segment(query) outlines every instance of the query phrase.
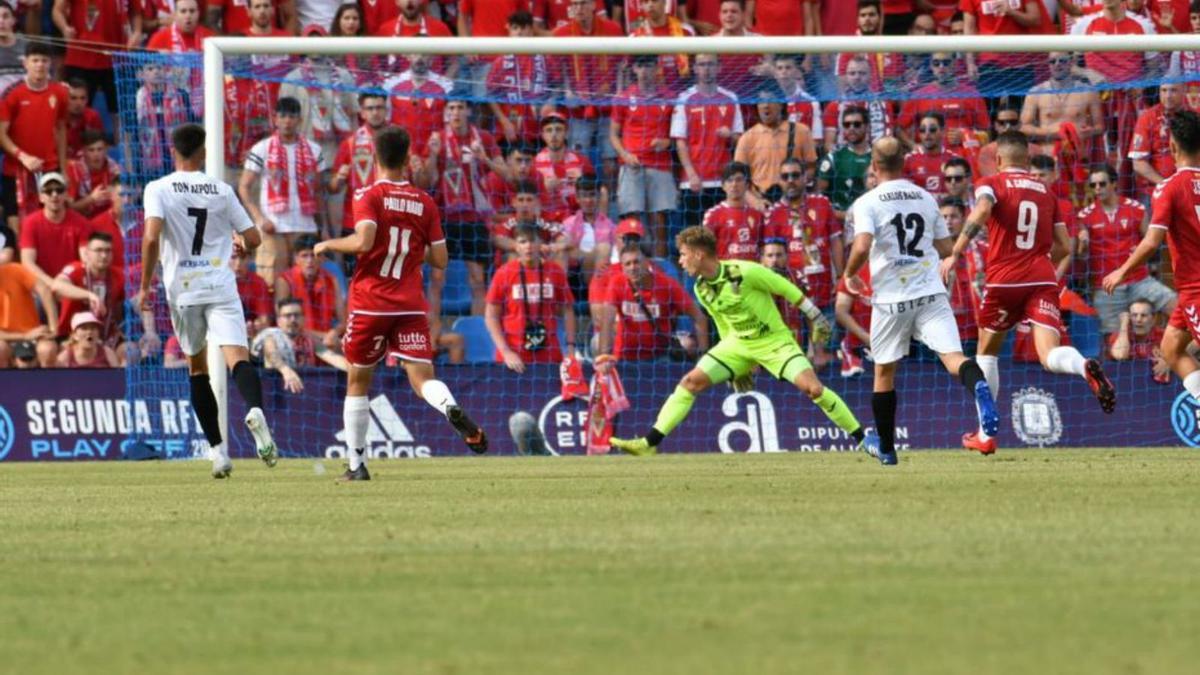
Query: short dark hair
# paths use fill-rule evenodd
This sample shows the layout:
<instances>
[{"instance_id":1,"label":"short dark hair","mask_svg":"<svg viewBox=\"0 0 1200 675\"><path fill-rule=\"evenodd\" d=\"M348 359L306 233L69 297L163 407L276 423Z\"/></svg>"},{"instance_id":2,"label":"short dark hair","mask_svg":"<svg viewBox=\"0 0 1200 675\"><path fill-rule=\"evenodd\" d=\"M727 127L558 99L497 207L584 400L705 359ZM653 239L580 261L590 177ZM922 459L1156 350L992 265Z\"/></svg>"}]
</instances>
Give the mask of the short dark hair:
<instances>
[{"instance_id":1,"label":"short dark hair","mask_svg":"<svg viewBox=\"0 0 1200 675\"><path fill-rule=\"evenodd\" d=\"M781 163L780 168L792 165L799 167L801 171L805 171L807 168L805 161L799 158L792 156L784 159Z\"/></svg>"},{"instance_id":2,"label":"short dark hair","mask_svg":"<svg viewBox=\"0 0 1200 675\"><path fill-rule=\"evenodd\" d=\"M87 237L87 243L91 243L93 241L100 241L111 244L113 243L113 239L112 235L106 232L94 231Z\"/></svg>"},{"instance_id":3,"label":"short dark hair","mask_svg":"<svg viewBox=\"0 0 1200 675\"><path fill-rule=\"evenodd\" d=\"M1057 163L1053 155L1042 154L1031 157L1030 162L1032 167L1044 171L1057 171Z\"/></svg>"},{"instance_id":4,"label":"short dark hair","mask_svg":"<svg viewBox=\"0 0 1200 675\"><path fill-rule=\"evenodd\" d=\"M1188 155L1194 155L1200 151L1200 114L1188 109L1184 109L1169 115L1169 123L1170 133L1180 151Z\"/></svg>"},{"instance_id":5,"label":"short dark hair","mask_svg":"<svg viewBox=\"0 0 1200 675\"><path fill-rule=\"evenodd\" d=\"M869 113L867 109L860 105L852 105L845 108L842 112L842 117L843 122L847 116L854 115L860 116L863 120L865 122L869 120Z\"/></svg>"},{"instance_id":6,"label":"short dark hair","mask_svg":"<svg viewBox=\"0 0 1200 675\"><path fill-rule=\"evenodd\" d=\"M536 242L540 237L541 231L536 222L524 221L520 221L513 226L512 231L512 236L514 240L522 238L528 239Z\"/></svg>"},{"instance_id":7,"label":"short dark hair","mask_svg":"<svg viewBox=\"0 0 1200 675\"><path fill-rule=\"evenodd\" d=\"M513 195L526 194L534 195L535 197L539 195L538 187L535 181L528 179L520 179L514 184Z\"/></svg>"},{"instance_id":8,"label":"short dark hair","mask_svg":"<svg viewBox=\"0 0 1200 675\"><path fill-rule=\"evenodd\" d=\"M795 65L799 66L804 57L803 55L787 53L774 54L772 62L786 61L790 61Z\"/></svg>"},{"instance_id":9,"label":"short dark hair","mask_svg":"<svg viewBox=\"0 0 1200 675\"><path fill-rule=\"evenodd\" d=\"M959 22L965 22L965 14L960 10L954 13L950 18L950 23Z\"/></svg>"},{"instance_id":10,"label":"short dark hair","mask_svg":"<svg viewBox=\"0 0 1200 675\"><path fill-rule=\"evenodd\" d=\"M288 297L276 301L275 306L277 314L282 312L283 309L291 305L295 305L301 308L301 312L303 313L303 302L299 299L295 297Z\"/></svg>"},{"instance_id":11,"label":"short dark hair","mask_svg":"<svg viewBox=\"0 0 1200 675\"><path fill-rule=\"evenodd\" d=\"M942 169L943 173L950 168L961 168L965 171L965 175L969 177L972 175L972 171L970 163L965 159L961 157L952 157L943 164Z\"/></svg>"},{"instance_id":12,"label":"short dark hair","mask_svg":"<svg viewBox=\"0 0 1200 675\"><path fill-rule=\"evenodd\" d=\"M375 136L375 148L378 161L382 168L396 170L404 168L408 159L408 155L411 142L409 134L405 129L393 126L389 126L378 131Z\"/></svg>"},{"instance_id":13,"label":"short dark hair","mask_svg":"<svg viewBox=\"0 0 1200 675\"><path fill-rule=\"evenodd\" d=\"M310 234L306 234L297 238L293 247L293 252L296 253L313 250L319 241L317 236Z\"/></svg>"},{"instance_id":14,"label":"short dark hair","mask_svg":"<svg viewBox=\"0 0 1200 675\"><path fill-rule=\"evenodd\" d=\"M172 146L177 153L185 159L194 157L198 151L204 147L206 136L206 132L201 125L193 123L186 123L176 128L172 133Z\"/></svg>"},{"instance_id":15,"label":"short dark hair","mask_svg":"<svg viewBox=\"0 0 1200 675\"><path fill-rule=\"evenodd\" d=\"M1096 166L1090 170L1089 175L1100 173L1104 173L1111 183L1115 183L1118 179L1118 174L1114 167L1108 164L1105 164L1100 166ZM1200 0L1195 0L1199 3L1200 3Z\"/></svg>"},{"instance_id":16,"label":"short dark hair","mask_svg":"<svg viewBox=\"0 0 1200 675\"><path fill-rule=\"evenodd\" d=\"M76 89L86 89L88 85L86 81L78 77L72 77L66 81L69 88Z\"/></svg>"},{"instance_id":17,"label":"short dark hair","mask_svg":"<svg viewBox=\"0 0 1200 675\"><path fill-rule=\"evenodd\" d=\"M657 65L659 59L658 55L652 54L637 54L632 57L631 61L633 66L644 65Z\"/></svg>"},{"instance_id":18,"label":"short dark hair","mask_svg":"<svg viewBox=\"0 0 1200 675\"><path fill-rule=\"evenodd\" d=\"M532 14L526 10L518 10L513 12L507 17L506 26L518 28L532 28L534 21Z\"/></svg>"},{"instance_id":19,"label":"short dark hair","mask_svg":"<svg viewBox=\"0 0 1200 675\"><path fill-rule=\"evenodd\" d=\"M740 175L749 181L751 177L751 168L747 163L736 161L726 164L722 173L722 182L729 180L734 177Z\"/></svg>"},{"instance_id":20,"label":"short dark hair","mask_svg":"<svg viewBox=\"0 0 1200 675\"><path fill-rule=\"evenodd\" d=\"M1147 305L1150 309L1152 315L1154 312L1154 304L1144 297L1138 297L1131 301L1126 309L1131 309L1134 305L1139 304ZM1195 0L1193 3L1193 7L1200 5L1200 0ZM1199 12L1200 10L1193 10Z\"/></svg>"},{"instance_id":21,"label":"short dark hair","mask_svg":"<svg viewBox=\"0 0 1200 675\"><path fill-rule=\"evenodd\" d=\"M634 242L630 242L622 245L618 256L622 256L628 253L637 253L638 255L645 256L644 252L641 247L640 243Z\"/></svg>"},{"instance_id":22,"label":"short dark hair","mask_svg":"<svg viewBox=\"0 0 1200 675\"><path fill-rule=\"evenodd\" d=\"M967 210L966 204L961 199L947 196L942 198L939 202L939 208L951 207L956 208L961 212L965 214Z\"/></svg>"},{"instance_id":23,"label":"short dark hair","mask_svg":"<svg viewBox=\"0 0 1200 675\"><path fill-rule=\"evenodd\" d=\"M107 143L107 138L103 131L96 129L85 129L81 135L81 147L86 147L98 142L103 141Z\"/></svg>"},{"instance_id":24,"label":"short dark hair","mask_svg":"<svg viewBox=\"0 0 1200 675\"><path fill-rule=\"evenodd\" d=\"M375 98L382 99L386 101L387 97L385 94L375 91L368 91L358 94L357 101L360 108L367 99Z\"/></svg>"},{"instance_id":25,"label":"short dark hair","mask_svg":"<svg viewBox=\"0 0 1200 675\"><path fill-rule=\"evenodd\" d=\"M939 128L945 128L945 116L940 112L930 110L932 111L927 111L920 115L918 122L928 119L932 119L938 122Z\"/></svg>"},{"instance_id":26,"label":"short dark hair","mask_svg":"<svg viewBox=\"0 0 1200 675\"><path fill-rule=\"evenodd\" d=\"M26 46L24 55L25 57L36 56L43 56L48 58L52 58L53 52L50 46L41 42L35 41L29 41Z\"/></svg>"},{"instance_id":27,"label":"short dark hair","mask_svg":"<svg viewBox=\"0 0 1200 675\"><path fill-rule=\"evenodd\" d=\"M504 154L505 157L510 157L515 153L519 153L531 156L531 157L537 155L533 148L521 142L509 144Z\"/></svg>"},{"instance_id":28,"label":"short dark hair","mask_svg":"<svg viewBox=\"0 0 1200 675\"><path fill-rule=\"evenodd\" d=\"M1189 13L1200 13L1200 0L1192 0L1189 6Z\"/></svg>"},{"instance_id":29,"label":"short dark hair","mask_svg":"<svg viewBox=\"0 0 1200 675\"><path fill-rule=\"evenodd\" d=\"M762 80L754 90L756 102L763 103L783 103L786 96L779 84L774 79Z\"/></svg>"},{"instance_id":30,"label":"short dark hair","mask_svg":"<svg viewBox=\"0 0 1200 675\"><path fill-rule=\"evenodd\" d=\"M739 5L740 8L744 10L746 5L746 0L720 0L720 4L727 2L734 2Z\"/></svg>"},{"instance_id":31,"label":"short dark hair","mask_svg":"<svg viewBox=\"0 0 1200 675\"><path fill-rule=\"evenodd\" d=\"M866 7L873 7L882 14L881 4L880 0L858 0L856 14Z\"/></svg>"},{"instance_id":32,"label":"short dark hair","mask_svg":"<svg viewBox=\"0 0 1200 675\"><path fill-rule=\"evenodd\" d=\"M278 99L275 110L276 114L291 115L300 116L302 108L299 100L294 97L289 96L285 96Z\"/></svg>"},{"instance_id":33,"label":"short dark hair","mask_svg":"<svg viewBox=\"0 0 1200 675\"><path fill-rule=\"evenodd\" d=\"M599 190L601 184L599 178L593 173L585 173L578 178L575 182L575 189L576 193L583 191L590 192L595 192Z\"/></svg>"}]
</instances>

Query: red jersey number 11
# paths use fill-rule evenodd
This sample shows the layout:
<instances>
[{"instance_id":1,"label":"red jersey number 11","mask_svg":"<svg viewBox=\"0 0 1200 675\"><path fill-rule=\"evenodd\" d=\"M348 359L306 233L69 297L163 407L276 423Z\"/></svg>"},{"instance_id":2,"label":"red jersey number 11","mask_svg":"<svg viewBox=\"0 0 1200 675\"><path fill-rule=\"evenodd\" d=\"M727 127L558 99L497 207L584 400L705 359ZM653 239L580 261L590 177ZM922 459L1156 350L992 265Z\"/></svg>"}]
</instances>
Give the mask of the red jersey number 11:
<instances>
[{"instance_id":1,"label":"red jersey number 11","mask_svg":"<svg viewBox=\"0 0 1200 675\"><path fill-rule=\"evenodd\" d=\"M412 231L407 229L401 230L396 227L389 227L389 242L387 255L382 264L379 274L383 277L390 277L394 279L400 279L405 259L410 250L410 240ZM397 248L399 248L399 254L397 257Z\"/></svg>"}]
</instances>

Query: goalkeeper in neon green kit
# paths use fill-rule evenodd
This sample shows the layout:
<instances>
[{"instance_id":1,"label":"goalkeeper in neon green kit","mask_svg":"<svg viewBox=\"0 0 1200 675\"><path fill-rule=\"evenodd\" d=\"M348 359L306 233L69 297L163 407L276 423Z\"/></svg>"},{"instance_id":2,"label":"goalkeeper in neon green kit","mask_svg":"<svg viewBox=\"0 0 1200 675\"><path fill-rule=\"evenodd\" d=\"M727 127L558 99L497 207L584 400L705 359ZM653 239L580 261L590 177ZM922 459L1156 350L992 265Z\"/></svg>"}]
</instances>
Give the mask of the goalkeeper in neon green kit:
<instances>
[{"instance_id":1,"label":"goalkeeper in neon green kit","mask_svg":"<svg viewBox=\"0 0 1200 675\"><path fill-rule=\"evenodd\" d=\"M716 236L703 226L693 226L682 231L677 238L680 266L691 276L696 277L695 293L700 303L716 322L721 338L684 377L662 407L653 427L645 437L633 439L611 438L612 446L633 455L654 454L658 445L688 414L697 395L712 386L732 379L736 391L749 391L753 385L751 371L757 365L779 379L792 383L811 398L833 423L853 437L860 450L864 449L865 431L839 395L822 385L792 333L781 317L773 299L776 295L799 307L810 321L814 342L828 340L832 327L819 309L794 285L782 276L756 263L744 261L719 261L716 256Z\"/></svg>"}]
</instances>

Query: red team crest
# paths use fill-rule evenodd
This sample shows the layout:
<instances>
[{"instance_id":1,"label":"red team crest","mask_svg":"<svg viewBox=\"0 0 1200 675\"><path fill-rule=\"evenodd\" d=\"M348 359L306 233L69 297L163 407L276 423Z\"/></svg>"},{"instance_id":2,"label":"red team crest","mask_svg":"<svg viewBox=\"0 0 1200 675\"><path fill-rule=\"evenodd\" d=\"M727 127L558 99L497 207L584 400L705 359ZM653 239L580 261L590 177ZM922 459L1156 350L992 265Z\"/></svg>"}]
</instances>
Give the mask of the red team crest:
<instances>
[{"instance_id":1,"label":"red team crest","mask_svg":"<svg viewBox=\"0 0 1200 675\"><path fill-rule=\"evenodd\" d=\"M388 354L410 361L430 362L433 354L429 331L421 268L428 246L445 241L439 210L428 194L406 182L379 181L355 193L353 211L355 225L368 221L376 223L375 239L370 250L359 256L349 291L347 329L343 339L343 349L348 362L358 366L372 366Z\"/></svg>"}]
</instances>

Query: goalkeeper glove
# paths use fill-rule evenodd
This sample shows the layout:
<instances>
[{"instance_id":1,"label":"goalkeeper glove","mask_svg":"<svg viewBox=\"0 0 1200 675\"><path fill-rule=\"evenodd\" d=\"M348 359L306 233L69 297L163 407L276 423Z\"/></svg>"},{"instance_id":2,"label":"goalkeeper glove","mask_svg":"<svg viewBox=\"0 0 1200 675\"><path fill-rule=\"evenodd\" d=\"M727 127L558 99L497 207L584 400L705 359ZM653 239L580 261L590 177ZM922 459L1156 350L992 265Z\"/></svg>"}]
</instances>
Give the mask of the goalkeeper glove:
<instances>
[{"instance_id":1,"label":"goalkeeper glove","mask_svg":"<svg viewBox=\"0 0 1200 675\"><path fill-rule=\"evenodd\" d=\"M799 304L799 308L805 315L809 319L811 328L811 344L824 344L832 337L832 327L828 320L818 307L808 298L804 298L802 302Z\"/></svg>"}]
</instances>

